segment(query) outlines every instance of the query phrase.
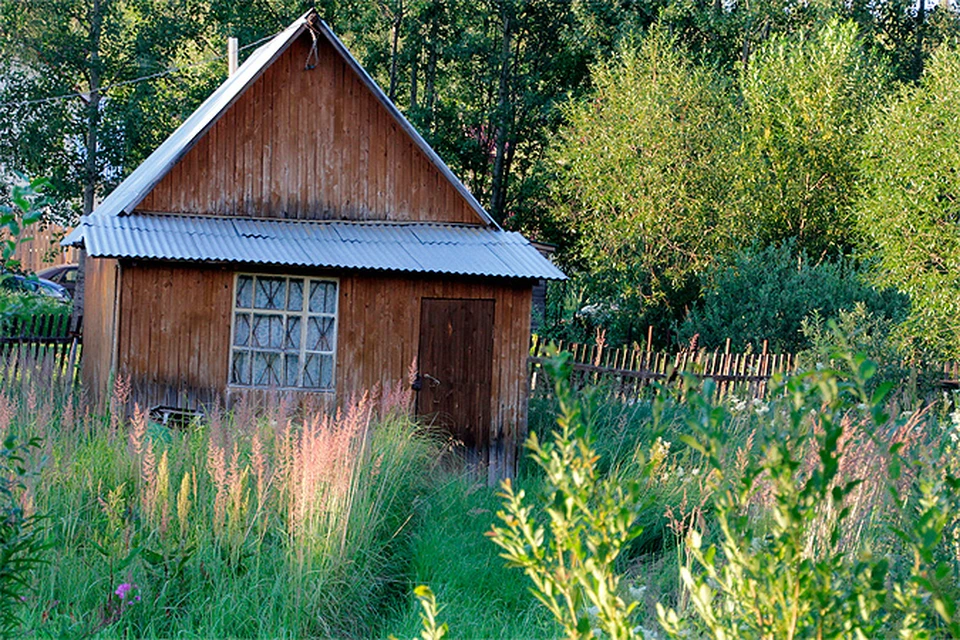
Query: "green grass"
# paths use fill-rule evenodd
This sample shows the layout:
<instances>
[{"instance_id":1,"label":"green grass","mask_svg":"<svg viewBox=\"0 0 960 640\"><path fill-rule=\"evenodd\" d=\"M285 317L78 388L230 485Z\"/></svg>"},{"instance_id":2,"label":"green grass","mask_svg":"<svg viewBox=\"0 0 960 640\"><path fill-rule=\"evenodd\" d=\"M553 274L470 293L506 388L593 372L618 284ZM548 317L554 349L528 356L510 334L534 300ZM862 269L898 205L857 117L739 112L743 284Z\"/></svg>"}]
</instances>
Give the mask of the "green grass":
<instances>
[{"instance_id":1,"label":"green grass","mask_svg":"<svg viewBox=\"0 0 960 640\"><path fill-rule=\"evenodd\" d=\"M423 524L414 537L410 570L410 585L425 584L434 592L441 608L439 619L449 624L454 638L557 638L560 630L529 590L529 584L522 572L506 567L498 549L487 537L501 503L494 489L463 476L453 476L440 481L432 492L424 497L419 509ZM411 595L406 606L384 630L400 638L418 637L420 628L419 606Z\"/></svg>"}]
</instances>

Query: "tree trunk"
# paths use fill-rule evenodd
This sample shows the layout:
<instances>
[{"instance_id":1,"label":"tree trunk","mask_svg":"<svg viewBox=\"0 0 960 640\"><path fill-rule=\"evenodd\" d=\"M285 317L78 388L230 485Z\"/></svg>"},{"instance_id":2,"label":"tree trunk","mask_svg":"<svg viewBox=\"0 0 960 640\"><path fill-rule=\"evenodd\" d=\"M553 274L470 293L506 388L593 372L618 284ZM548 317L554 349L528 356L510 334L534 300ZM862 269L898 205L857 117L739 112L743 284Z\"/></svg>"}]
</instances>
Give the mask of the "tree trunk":
<instances>
[{"instance_id":1,"label":"tree trunk","mask_svg":"<svg viewBox=\"0 0 960 640\"><path fill-rule=\"evenodd\" d=\"M916 40L915 65L915 77L919 79L922 74L923 68L923 47L926 13L926 0L919 0L918 4L917 13Z\"/></svg>"},{"instance_id":2,"label":"tree trunk","mask_svg":"<svg viewBox=\"0 0 960 640\"><path fill-rule=\"evenodd\" d=\"M435 82L437 59L437 47L434 40L429 44L429 50L425 81L425 106L427 111L431 130L433 125L433 116L435 104Z\"/></svg>"},{"instance_id":3,"label":"tree trunk","mask_svg":"<svg viewBox=\"0 0 960 640\"><path fill-rule=\"evenodd\" d=\"M399 0L397 11L393 17L393 29L391 51L390 84L389 82L389 97L391 101L395 101L396 97L398 81L398 55L399 41L404 13L403 0Z\"/></svg>"},{"instance_id":4,"label":"tree trunk","mask_svg":"<svg viewBox=\"0 0 960 640\"><path fill-rule=\"evenodd\" d=\"M417 37L417 40L411 61L410 97L410 110L412 114L417 112L418 107L418 86L419 62L422 48L421 39Z\"/></svg>"},{"instance_id":5,"label":"tree trunk","mask_svg":"<svg viewBox=\"0 0 960 640\"><path fill-rule=\"evenodd\" d=\"M496 220L502 221L507 179L506 172L507 165L506 154L508 139L512 131L512 108L509 97L510 71L512 59L510 53L512 42L512 33L513 25L505 7L503 17L503 28L501 52L501 64L498 91L498 99L495 115L495 154L492 172L491 197L491 213Z\"/></svg>"},{"instance_id":6,"label":"tree trunk","mask_svg":"<svg viewBox=\"0 0 960 640\"><path fill-rule=\"evenodd\" d=\"M99 106L101 99L100 89L101 83L101 62L99 52L104 9L100 0L93 0L91 14L89 39L90 55L89 75L90 89L87 113L86 152L84 171L83 215L89 215L95 207L96 189L99 180L98 161ZM80 321L83 315L85 280L85 250L79 252L77 280L75 286L71 324L74 331L81 330Z\"/></svg>"}]
</instances>

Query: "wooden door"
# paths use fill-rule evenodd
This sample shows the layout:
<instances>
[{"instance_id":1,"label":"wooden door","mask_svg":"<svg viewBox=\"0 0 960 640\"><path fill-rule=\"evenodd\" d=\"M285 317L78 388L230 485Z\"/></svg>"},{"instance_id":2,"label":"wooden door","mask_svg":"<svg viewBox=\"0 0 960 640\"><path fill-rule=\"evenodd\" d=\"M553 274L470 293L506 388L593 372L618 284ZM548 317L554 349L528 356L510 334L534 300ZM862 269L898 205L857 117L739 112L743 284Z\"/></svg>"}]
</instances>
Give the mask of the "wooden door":
<instances>
[{"instance_id":1,"label":"wooden door","mask_svg":"<svg viewBox=\"0 0 960 640\"><path fill-rule=\"evenodd\" d=\"M495 301L483 299L451 299L423 298L421 304L419 356L420 389L417 396L417 413L427 423L441 426L471 449L485 449L488 443L491 424L491 400L493 357L493 334Z\"/></svg>"}]
</instances>

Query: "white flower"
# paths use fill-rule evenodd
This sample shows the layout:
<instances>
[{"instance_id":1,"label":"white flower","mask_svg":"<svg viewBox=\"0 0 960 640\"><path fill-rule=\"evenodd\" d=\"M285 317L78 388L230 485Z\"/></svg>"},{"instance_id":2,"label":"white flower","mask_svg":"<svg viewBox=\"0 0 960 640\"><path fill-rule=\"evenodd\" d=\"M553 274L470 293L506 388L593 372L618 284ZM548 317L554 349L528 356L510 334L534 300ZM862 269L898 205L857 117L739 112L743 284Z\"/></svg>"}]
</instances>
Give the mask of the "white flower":
<instances>
[{"instance_id":1,"label":"white flower","mask_svg":"<svg viewBox=\"0 0 960 640\"><path fill-rule=\"evenodd\" d=\"M641 585L637 587L629 586L628 588L628 592L631 598L635 601L640 601L644 594L647 589L647 585Z\"/></svg>"}]
</instances>

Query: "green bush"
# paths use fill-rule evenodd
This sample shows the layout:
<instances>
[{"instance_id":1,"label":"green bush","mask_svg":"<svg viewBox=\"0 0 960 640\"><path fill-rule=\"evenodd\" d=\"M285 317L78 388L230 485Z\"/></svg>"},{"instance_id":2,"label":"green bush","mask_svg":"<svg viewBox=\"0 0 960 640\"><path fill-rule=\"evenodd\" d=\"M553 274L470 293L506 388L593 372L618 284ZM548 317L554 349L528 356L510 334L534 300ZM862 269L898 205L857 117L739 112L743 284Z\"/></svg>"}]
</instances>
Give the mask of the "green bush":
<instances>
[{"instance_id":1,"label":"green bush","mask_svg":"<svg viewBox=\"0 0 960 640\"><path fill-rule=\"evenodd\" d=\"M863 269L849 260L815 260L799 249L794 241L790 240L763 248L753 247L742 251L710 268L704 276L704 293L698 304L692 308L678 330L679 342L685 343L698 333L700 346L711 348L721 348L729 337L733 350L742 350L751 344L756 350L765 339L773 352L794 352L810 347L809 339L802 333L803 321L816 312L823 321L837 318L840 310L852 310L857 303L863 304L866 310L880 318L893 323L901 322L908 312L908 302L904 296L891 289L879 290L865 283Z\"/></svg>"},{"instance_id":2,"label":"green bush","mask_svg":"<svg viewBox=\"0 0 960 640\"><path fill-rule=\"evenodd\" d=\"M949 437L942 437L919 412L892 419L883 411L892 383L871 385L878 367L864 356L833 351L842 368L803 372L784 381L772 402L754 402L755 428L744 442L729 437L736 407L713 401L712 382L705 383L701 393L690 392L684 406L688 433L680 438L710 470L702 486L715 496L698 517L675 520L675 531L686 543L677 560L682 586L675 595L662 593L657 607L660 626L673 638L792 638L957 637L960 631L956 605L959 594L960 479L956 477L959 412L950 418ZM568 359L554 364L559 426L548 445L531 436L532 459L544 470L547 491L539 503L528 502L525 492L504 484L505 508L492 536L511 565L521 567L534 584L534 591L572 638L616 638L657 637L638 602L644 589L630 587L617 557L638 532L644 499L664 494L634 482L617 482L628 463L601 472L594 443L595 406L576 397L567 385ZM669 448L661 443L637 463L643 475L654 479L657 465L671 466ZM652 584L663 578L643 573L643 564L634 579Z\"/></svg>"}]
</instances>

